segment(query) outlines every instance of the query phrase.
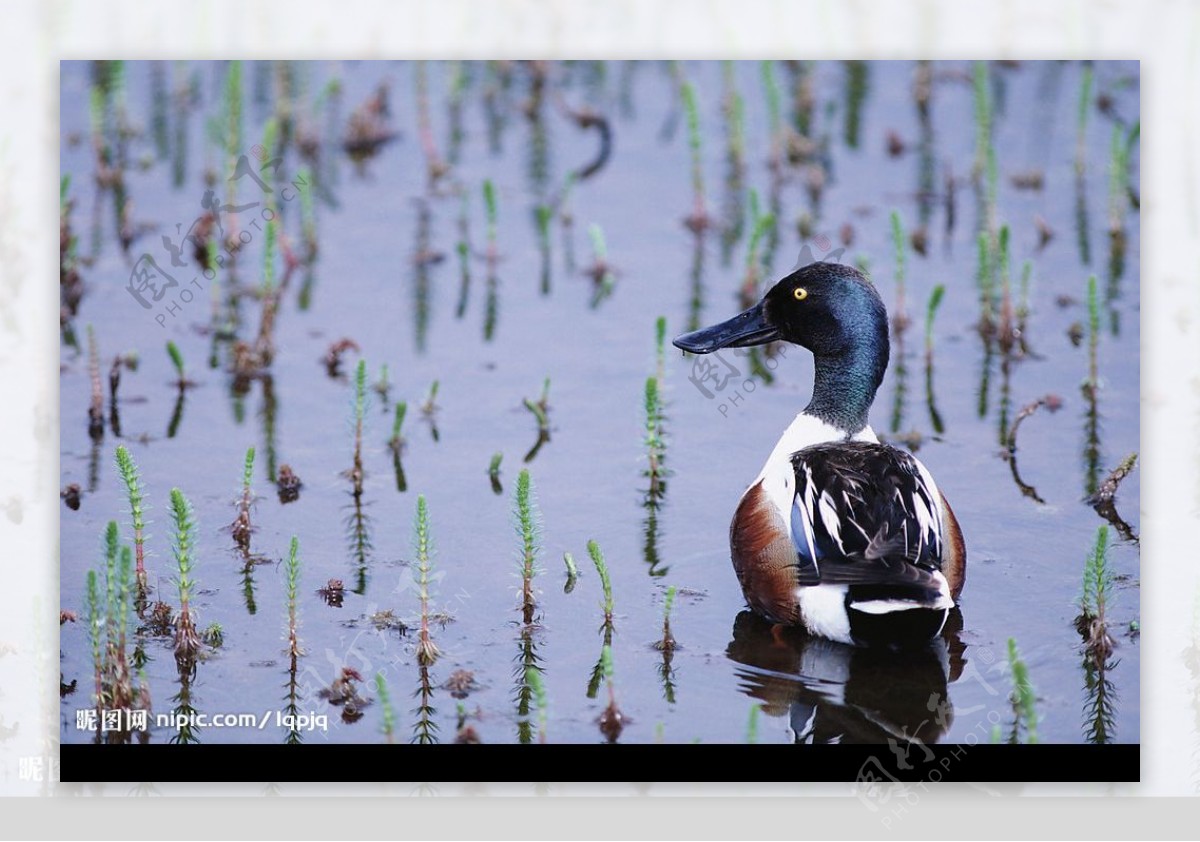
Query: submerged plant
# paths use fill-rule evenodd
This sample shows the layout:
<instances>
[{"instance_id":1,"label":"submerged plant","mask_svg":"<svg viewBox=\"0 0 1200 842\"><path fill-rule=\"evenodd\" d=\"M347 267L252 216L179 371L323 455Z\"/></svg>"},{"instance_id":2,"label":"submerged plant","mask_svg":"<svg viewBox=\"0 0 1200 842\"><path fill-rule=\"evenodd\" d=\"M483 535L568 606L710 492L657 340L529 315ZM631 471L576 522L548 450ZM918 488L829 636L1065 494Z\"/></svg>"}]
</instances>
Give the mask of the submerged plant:
<instances>
[{"instance_id":1,"label":"submerged plant","mask_svg":"<svg viewBox=\"0 0 1200 842\"><path fill-rule=\"evenodd\" d=\"M547 703L547 695L540 671L536 666L530 666L525 671L526 681L532 691L533 699L536 704L538 715L538 742L544 744L546 741L548 712Z\"/></svg>"},{"instance_id":2,"label":"submerged plant","mask_svg":"<svg viewBox=\"0 0 1200 842\"><path fill-rule=\"evenodd\" d=\"M131 514L131 521L134 532L134 543L136 558L136 579L140 595L147 591L147 578L144 562L145 514L144 489L139 472L128 450L123 444L116 448L116 462L124 486Z\"/></svg>"},{"instance_id":3,"label":"submerged plant","mask_svg":"<svg viewBox=\"0 0 1200 842\"><path fill-rule=\"evenodd\" d=\"M611 646L607 644L602 649L601 657L602 669L608 695L608 705L598 719L598 724L602 733L610 743L616 743L626 723L626 718L617 705L615 693L613 664Z\"/></svg>"},{"instance_id":4,"label":"submerged plant","mask_svg":"<svg viewBox=\"0 0 1200 842\"><path fill-rule=\"evenodd\" d=\"M177 583L180 602L180 610L175 622L175 652L177 661L183 665L193 661L200 644L190 606L195 584L192 574L194 565L194 540L195 526L190 503L178 488L173 488L170 493L170 507L174 530L174 553L177 570Z\"/></svg>"},{"instance_id":5,"label":"submerged plant","mask_svg":"<svg viewBox=\"0 0 1200 842\"><path fill-rule=\"evenodd\" d=\"M428 510L425 495L418 495L414 529L415 536L414 543L416 561L415 576L419 591L420 611L420 628L417 655L418 663L423 666L432 665L440 655L439 649L432 640L430 633L430 613L429 609L430 591L430 577L433 551Z\"/></svg>"},{"instance_id":6,"label":"submerged plant","mask_svg":"<svg viewBox=\"0 0 1200 842\"><path fill-rule=\"evenodd\" d=\"M540 542L540 517L534 497L531 479L528 469L523 469L518 476L514 501L514 512L519 542L519 559L522 582L522 605L523 621L527 626L533 622L536 608L536 596L532 579L541 571L536 560L541 549Z\"/></svg>"}]
</instances>

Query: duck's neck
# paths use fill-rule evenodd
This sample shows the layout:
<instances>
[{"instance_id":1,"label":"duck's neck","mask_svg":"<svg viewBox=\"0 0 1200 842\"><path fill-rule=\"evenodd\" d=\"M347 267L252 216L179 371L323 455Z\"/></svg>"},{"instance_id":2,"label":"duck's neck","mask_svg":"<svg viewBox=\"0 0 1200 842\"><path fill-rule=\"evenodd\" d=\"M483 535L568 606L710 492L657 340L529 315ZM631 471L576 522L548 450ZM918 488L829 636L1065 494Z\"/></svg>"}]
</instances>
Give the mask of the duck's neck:
<instances>
[{"instance_id":1,"label":"duck's neck","mask_svg":"<svg viewBox=\"0 0 1200 842\"><path fill-rule=\"evenodd\" d=\"M815 372L813 396L803 413L816 417L853 437L867 426L869 410L886 370L888 355L885 332L883 345L874 343L860 345L838 355L815 356Z\"/></svg>"}]
</instances>

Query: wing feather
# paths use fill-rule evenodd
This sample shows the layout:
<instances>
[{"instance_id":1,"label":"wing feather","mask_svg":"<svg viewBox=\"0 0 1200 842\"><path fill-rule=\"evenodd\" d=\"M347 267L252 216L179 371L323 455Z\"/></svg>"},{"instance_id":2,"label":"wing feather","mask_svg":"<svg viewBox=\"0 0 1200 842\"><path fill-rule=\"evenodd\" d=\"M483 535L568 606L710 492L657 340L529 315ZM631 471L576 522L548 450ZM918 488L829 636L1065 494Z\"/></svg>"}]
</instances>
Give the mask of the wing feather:
<instances>
[{"instance_id":1,"label":"wing feather","mask_svg":"<svg viewBox=\"0 0 1200 842\"><path fill-rule=\"evenodd\" d=\"M927 472L911 454L879 443L849 441L816 445L796 452L792 457L796 486L791 524L802 584L890 585L937 593L942 552L941 519Z\"/></svg>"}]
</instances>

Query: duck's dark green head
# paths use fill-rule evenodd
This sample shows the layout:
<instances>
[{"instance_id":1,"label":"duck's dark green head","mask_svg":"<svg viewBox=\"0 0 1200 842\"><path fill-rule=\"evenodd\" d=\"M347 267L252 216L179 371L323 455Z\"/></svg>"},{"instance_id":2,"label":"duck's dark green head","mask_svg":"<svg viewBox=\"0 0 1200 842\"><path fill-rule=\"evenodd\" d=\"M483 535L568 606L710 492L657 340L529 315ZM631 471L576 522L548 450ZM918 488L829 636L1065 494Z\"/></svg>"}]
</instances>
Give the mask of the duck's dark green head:
<instances>
[{"instance_id":1,"label":"duck's dark green head","mask_svg":"<svg viewBox=\"0 0 1200 842\"><path fill-rule=\"evenodd\" d=\"M840 264L817 262L805 265L775 284L758 304L728 320L675 338L672 343L683 350L704 355L728 347L748 347L782 340L810 349L817 361L817 381L809 410L845 429L865 425L866 412L885 373L889 355L887 312L873 285L855 268Z\"/></svg>"},{"instance_id":2,"label":"duck's dark green head","mask_svg":"<svg viewBox=\"0 0 1200 842\"><path fill-rule=\"evenodd\" d=\"M887 344L887 323L885 307L874 287L854 268L840 264L816 262L802 267L775 284L758 304L724 322L677 337L673 342L677 347L695 353L709 353L727 347L746 347L781 340L804 346L819 357L840 355L861 344Z\"/></svg>"}]
</instances>

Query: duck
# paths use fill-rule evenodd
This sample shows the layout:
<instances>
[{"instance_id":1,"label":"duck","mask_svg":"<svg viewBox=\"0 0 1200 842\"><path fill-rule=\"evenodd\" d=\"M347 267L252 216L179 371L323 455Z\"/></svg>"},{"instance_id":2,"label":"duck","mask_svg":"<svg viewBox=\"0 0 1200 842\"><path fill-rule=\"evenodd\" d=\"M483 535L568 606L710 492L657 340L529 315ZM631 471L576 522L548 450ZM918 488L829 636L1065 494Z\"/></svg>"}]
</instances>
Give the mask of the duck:
<instances>
[{"instance_id":1,"label":"duck","mask_svg":"<svg viewBox=\"0 0 1200 842\"><path fill-rule=\"evenodd\" d=\"M929 470L912 453L881 442L869 423L869 411L887 370L890 352L887 310L873 284L853 266L821 261L805 264L774 284L757 304L727 320L674 338L673 345L695 355L784 341L807 349L815 357L812 399L783 432L758 475L741 496L730 527L730 558L749 609L777 626L802 626L810 634L844 644L897 649L925 644L937 637L957 604L965 581L966 549L960 524Z\"/></svg>"}]
</instances>

